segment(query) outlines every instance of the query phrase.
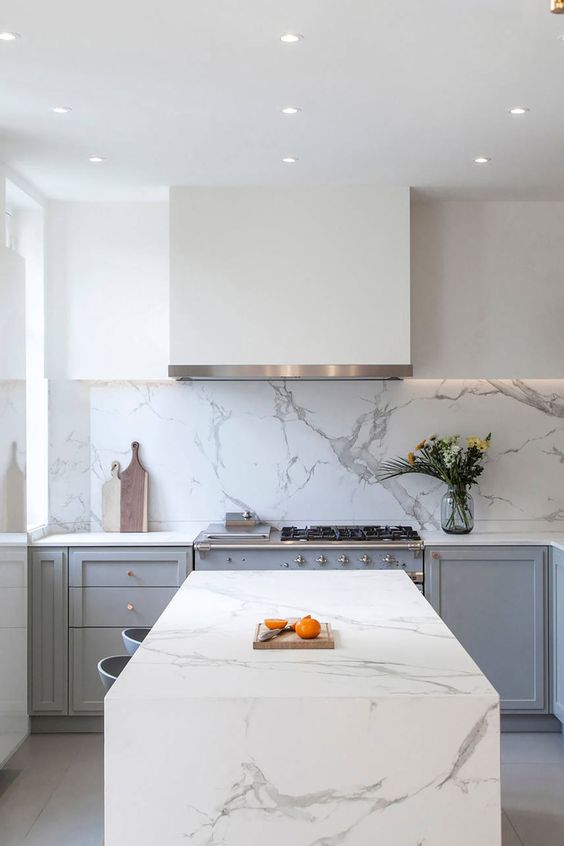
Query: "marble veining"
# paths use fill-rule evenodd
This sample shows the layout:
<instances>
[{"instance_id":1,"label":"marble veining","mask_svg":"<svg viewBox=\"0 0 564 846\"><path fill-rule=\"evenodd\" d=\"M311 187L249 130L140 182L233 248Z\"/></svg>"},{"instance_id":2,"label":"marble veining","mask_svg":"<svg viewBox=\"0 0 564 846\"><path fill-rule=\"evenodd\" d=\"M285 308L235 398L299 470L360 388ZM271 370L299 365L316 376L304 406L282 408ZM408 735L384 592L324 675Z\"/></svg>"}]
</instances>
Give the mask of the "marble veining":
<instances>
[{"instance_id":1,"label":"marble veining","mask_svg":"<svg viewBox=\"0 0 564 846\"><path fill-rule=\"evenodd\" d=\"M106 697L106 846L175 846L188 841L198 846L246 846L259 840L277 846L361 846L375 842L405 846L421 845L500 846L499 743L499 704L496 692L405 574L392 572L196 572L186 581ZM296 615L307 609L332 623L338 639L335 651L253 651L251 642L256 622L267 614Z\"/></svg>"},{"instance_id":2,"label":"marble veining","mask_svg":"<svg viewBox=\"0 0 564 846\"><path fill-rule=\"evenodd\" d=\"M236 572L210 573L200 571L192 575L170 604L138 652L125 679L114 686L111 697L142 696L148 667L158 666L159 689L149 694L159 698L179 694L200 698L208 696L258 696L267 688L270 696L290 697L298 685L301 696L376 697L383 695L488 695L496 699L495 691L404 572L350 572ZM257 622L267 616L288 618L313 612L334 626L337 648L333 650L300 652L291 650L257 652L249 649L249 638Z\"/></svg>"},{"instance_id":3,"label":"marble veining","mask_svg":"<svg viewBox=\"0 0 564 846\"><path fill-rule=\"evenodd\" d=\"M443 485L425 477L406 477L381 483L376 480L381 460L407 452L423 436L435 433L485 434L491 430L494 436L489 461L475 493L477 526L483 529L557 530L564 520L564 487L561 482L564 459L564 381L438 380L408 380L401 382L287 382L149 383L50 383L51 450L50 459L51 524L56 528L99 530L101 521L101 486L108 476L112 459L127 461L131 440L141 441L144 461L150 473L149 523L153 529L172 530L192 521L220 520L226 510L252 508L271 523L407 521L425 530L437 529Z\"/></svg>"}]
</instances>

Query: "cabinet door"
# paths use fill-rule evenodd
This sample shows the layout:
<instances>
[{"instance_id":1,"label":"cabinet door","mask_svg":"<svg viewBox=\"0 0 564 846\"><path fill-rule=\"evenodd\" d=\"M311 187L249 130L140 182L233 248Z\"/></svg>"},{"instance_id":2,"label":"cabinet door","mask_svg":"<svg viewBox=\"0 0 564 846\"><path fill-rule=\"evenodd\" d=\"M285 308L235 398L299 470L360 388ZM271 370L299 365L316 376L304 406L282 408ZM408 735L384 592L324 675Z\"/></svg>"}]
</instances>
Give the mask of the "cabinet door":
<instances>
[{"instance_id":1,"label":"cabinet door","mask_svg":"<svg viewBox=\"0 0 564 846\"><path fill-rule=\"evenodd\" d=\"M73 715L98 714L103 712L103 701L105 690L98 673L97 664L104 657L126 654L126 650L123 644L121 634L122 629L116 628L82 628L70 630L69 652L71 682L69 688L69 713Z\"/></svg>"},{"instance_id":2,"label":"cabinet door","mask_svg":"<svg viewBox=\"0 0 564 846\"><path fill-rule=\"evenodd\" d=\"M507 712L540 712L547 710L546 587L546 549L531 547L461 547L427 548L425 552L427 598L500 694L502 709Z\"/></svg>"},{"instance_id":3,"label":"cabinet door","mask_svg":"<svg viewBox=\"0 0 564 846\"><path fill-rule=\"evenodd\" d=\"M68 649L67 644L68 599L67 580L67 552L63 549L37 549L31 551L31 602L30 653L30 714L67 714Z\"/></svg>"},{"instance_id":4,"label":"cabinet door","mask_svg":"<svg viewBox=\"0 0 564 846\"><path fill-rule=\"evenodd\" d=\"M551 689L552 711L564 724L564 551L552 548L551 574L551 654L552 684Z\"/></svg>"}]
</instances>

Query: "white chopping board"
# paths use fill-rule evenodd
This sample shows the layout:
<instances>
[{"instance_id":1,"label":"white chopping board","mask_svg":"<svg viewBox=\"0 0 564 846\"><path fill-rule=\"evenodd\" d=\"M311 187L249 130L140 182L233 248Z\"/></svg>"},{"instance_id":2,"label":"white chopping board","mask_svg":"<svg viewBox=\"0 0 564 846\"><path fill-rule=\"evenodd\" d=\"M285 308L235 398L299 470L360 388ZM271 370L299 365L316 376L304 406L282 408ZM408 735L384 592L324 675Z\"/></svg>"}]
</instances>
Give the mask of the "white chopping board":
<instances>
[{"instance_id":1,"label":"white chopping board","mask_svg":"<svg viewBox=\"0 0 564 846\"><path fill-rule=\"evenodd\" d=\"M102 486L102 526L104 531L109 532L120 532L121 510L121 480L119 476L120 469L120 465L118 461L113 461L111 467L111 478Z\"/></svg>"}]
</instances>

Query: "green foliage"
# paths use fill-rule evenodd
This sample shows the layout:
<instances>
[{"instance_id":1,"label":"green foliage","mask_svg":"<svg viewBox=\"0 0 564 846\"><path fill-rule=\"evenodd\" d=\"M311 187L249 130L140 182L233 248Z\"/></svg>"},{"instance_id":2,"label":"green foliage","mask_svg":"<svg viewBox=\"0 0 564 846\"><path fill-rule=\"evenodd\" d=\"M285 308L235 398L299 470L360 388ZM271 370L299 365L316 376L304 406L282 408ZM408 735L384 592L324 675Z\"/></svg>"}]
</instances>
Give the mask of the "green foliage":
<instances>
[{"instance_id":1,"label":"green foliage","mask_svg":"<svg viewBox=\"0 0 564 846\"><path fill-rule=\"evenodd\" d=\"M490 432L484 439L476 436L467 437L466 446L461 446L459 434L440 438L433 436L420 442L415 449L404 458L391 459L382 463L379 468L378 479L382 481L402 475L416 473L427 475L439 479L455 490L465 490L475 483L483 471L483 465L492 437Z\"/></svg>"}]
</instances>

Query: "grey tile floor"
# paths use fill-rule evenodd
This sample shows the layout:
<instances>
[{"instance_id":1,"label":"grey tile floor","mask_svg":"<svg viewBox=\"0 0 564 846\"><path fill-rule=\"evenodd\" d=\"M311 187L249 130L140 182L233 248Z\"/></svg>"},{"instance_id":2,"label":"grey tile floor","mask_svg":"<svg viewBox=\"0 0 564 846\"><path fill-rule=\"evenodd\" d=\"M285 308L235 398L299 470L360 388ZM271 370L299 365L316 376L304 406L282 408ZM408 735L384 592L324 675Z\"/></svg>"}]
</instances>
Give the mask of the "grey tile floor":
<instances>
[{"instance_id":1,"label":"grey tile floor","mask_svg":"<svg viewBox=\"0 0 564 846\"><path fill-rule=\"evenodd\" d=\"M0 772L0 846L101 846L103 837L103 736L94 734L31 735Z\"/></svg>"},{"instance_id":2,"label":"grey tile floor","mask_svg":"<svg viewBox=\"0 0 564 846\"><path fill-rule=\"evenodd\" d=\"M99 735L35 735L27 739L0 774L0 846L101 846L103 835L103 738ZM564 736L555 734L507 734L502 736L502 772L503 846L564 846Z\"/></svg>"}]
</instances>

